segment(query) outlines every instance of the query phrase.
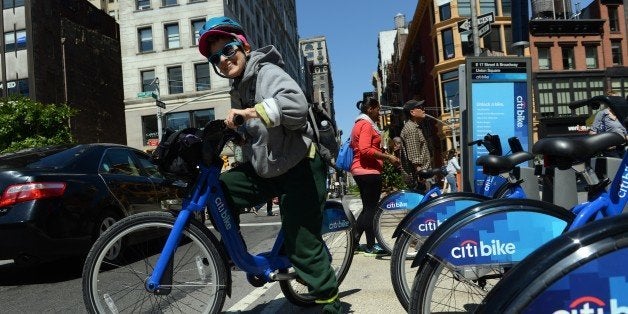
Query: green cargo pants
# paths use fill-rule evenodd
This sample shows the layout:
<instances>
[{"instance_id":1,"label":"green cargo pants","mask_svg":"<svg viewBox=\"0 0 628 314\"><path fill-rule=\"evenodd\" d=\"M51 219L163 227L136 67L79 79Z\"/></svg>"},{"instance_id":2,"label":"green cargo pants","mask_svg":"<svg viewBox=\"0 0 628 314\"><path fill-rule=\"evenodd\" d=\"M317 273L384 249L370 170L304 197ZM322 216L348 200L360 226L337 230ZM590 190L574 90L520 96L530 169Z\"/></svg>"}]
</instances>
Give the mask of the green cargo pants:
<instances>
[{"instance_id":1,"label":"green cargo pants","mask_svg":"<svg viewBox=\"0 0 628 314\"><path fill-rule=\"evenodd\" d=\"M341 308L340 303L337 298L338 290L336 277L331 267L320 233L322 221L322 213L326 196L326 179L327 167L317 153L314 159L305 158L294 167L282 175L272 178L262 178L256 174L250 162L237 167L221 174L220 179L229 207L235 210L239 213L241 209L264 203L272 197L279 196L282 227L285 234L285 250L293 266L300 278L309 284L310 293L318 298L324 305L324 312L329 313L339 312ZM237 213L236 220L239 224L239 218Z\"/></svg>"}]
</instances>

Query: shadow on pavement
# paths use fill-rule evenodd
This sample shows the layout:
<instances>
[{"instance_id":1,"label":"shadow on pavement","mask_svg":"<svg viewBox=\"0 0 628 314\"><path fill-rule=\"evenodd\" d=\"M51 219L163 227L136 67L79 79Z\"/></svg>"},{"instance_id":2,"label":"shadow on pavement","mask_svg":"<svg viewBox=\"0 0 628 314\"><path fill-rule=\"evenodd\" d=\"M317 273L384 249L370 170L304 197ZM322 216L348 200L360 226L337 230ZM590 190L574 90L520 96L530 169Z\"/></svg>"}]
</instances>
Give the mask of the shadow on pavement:
<instances>
[{"instance_id":1,"label":"shadow on pavement","mask_svg":"<svg viewBox=\"0 0 628 314\"><path fill-rule=\"evenodd\" d=\"M0 286L14 286L35 284L63 282L81 277L83 262L80 258L73 258L71 259L64 259L51 262L40 263L29 265L17 265L13 264L0 266Z\"/></svg>"}]
</instances>

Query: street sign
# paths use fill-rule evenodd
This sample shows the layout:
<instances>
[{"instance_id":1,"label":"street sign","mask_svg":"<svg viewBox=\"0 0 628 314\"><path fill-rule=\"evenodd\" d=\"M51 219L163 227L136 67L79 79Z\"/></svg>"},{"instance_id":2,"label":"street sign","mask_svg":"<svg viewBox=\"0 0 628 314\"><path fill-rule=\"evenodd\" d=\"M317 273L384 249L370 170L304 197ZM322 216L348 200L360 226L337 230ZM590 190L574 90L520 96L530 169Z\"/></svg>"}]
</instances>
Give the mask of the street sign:
<instances>
[{"instance_id":1,"label":"street sign","mask_svg":"<svg viewBox=\"0 0 628 314\"><path fill-rule=\"evenodd\" d=\"M143 92L139 92L137 95L138 98L148 98L152 97L153 93L153 91L147 91Z\"/></svg>"},{"instance_id":2,"label":"street sign","mask_svg":"<svg viewBox=\"0 0 628 314\"><path fill-rule=\"evenodd\" d=\"M478 22L478 25L482 25L486 23L494 23L495 19L494 12L490 12L477 16L476 18ZM457 24L460 32L461 31L471 31L472 27L471 20L470 18L457 22Z\"/></svg>"},{"instance_id":3,"label":"street sign","mask_svg":"<svg viewBox=\"0 0 628 314\"><path fill-rule=\"evenodd\" d=\"M156 106L161 108L164 109L166 108L166 104L162 101L158 100L156 100Z\"/></svg>"},{"instance_id":4,"label":"street sign","mask_svg":"<svg viewBox=\"0 0 628 314\"><path fill-rule=\"evenodd\" d=\"M478 26L478 37L481 38L482 38L491 32L491 24L493 23L487 22L484 23Z\"/></svg>"}]
</instances>

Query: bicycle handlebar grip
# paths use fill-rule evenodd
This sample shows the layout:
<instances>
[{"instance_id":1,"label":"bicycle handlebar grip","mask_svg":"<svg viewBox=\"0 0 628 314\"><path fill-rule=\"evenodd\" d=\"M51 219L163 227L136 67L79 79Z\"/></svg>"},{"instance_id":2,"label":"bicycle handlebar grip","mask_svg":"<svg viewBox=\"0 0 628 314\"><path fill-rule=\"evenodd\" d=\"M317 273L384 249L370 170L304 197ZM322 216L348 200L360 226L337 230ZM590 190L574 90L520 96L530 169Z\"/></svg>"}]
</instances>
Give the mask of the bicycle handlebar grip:
<instances>
[{"instance_id":1,"label":"bicycle handlebar grip","mask_svg":"<svg viewBox=\"0 0 628 314\"><path fill-rule=\"evenodd\" d=\"M245 121L244 117L242 115L236 114L233 118L233 123L237 126L241 126Z\"/></svg>"}]
</instances>

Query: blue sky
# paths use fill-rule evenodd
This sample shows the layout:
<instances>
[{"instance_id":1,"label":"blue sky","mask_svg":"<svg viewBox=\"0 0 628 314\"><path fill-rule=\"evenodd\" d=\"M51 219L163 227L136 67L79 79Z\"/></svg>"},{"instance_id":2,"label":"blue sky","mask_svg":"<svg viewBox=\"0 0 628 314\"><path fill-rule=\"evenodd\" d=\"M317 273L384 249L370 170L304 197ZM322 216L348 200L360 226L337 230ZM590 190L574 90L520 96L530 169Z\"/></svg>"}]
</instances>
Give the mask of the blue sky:
<instances>
[{"instance_id":1,"label":"blue sky","mask_svg":"<svg viewBox=\"0 0 628 314\"><path fill-rule=\"evenodd\" d=\"M363 92L374 91L371 82L372 73L377 70L378 60L378 52L377 45L379 32L394 29L394 16L398 13L405 14L407 23L411 20L418 1L404 0L338 0L334 1L326 0L296 0L299 37L305 38L322 35L326 37L334 88L334 101L338 126L343 132L343 139L349 134L358 111L355 106L356 102L361 99Z\"/></svg>"}]
</instances>

